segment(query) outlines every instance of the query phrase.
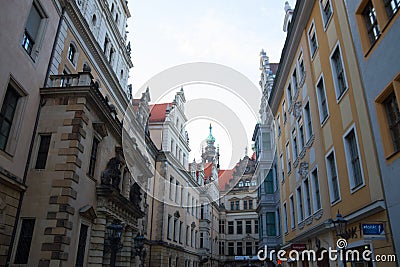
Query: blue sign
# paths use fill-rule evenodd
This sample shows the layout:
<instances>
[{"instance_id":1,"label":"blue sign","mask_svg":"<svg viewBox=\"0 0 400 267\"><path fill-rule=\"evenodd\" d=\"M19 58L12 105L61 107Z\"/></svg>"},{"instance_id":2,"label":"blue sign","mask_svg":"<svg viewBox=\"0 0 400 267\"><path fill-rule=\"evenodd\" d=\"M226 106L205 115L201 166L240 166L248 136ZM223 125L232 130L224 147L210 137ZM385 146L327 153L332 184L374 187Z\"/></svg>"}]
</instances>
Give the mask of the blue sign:
<instances>
[{"instance_id":1,"label":"blue sign","mask_svg":"<svg viewBox=\"0 0 400 267\"><path fill-rule=\"evenodd\" d=\"M383 223L379 223L377 224L362 224L363 235L380 235L384 233L384 228Z\"/></svg>"}]
</instances>

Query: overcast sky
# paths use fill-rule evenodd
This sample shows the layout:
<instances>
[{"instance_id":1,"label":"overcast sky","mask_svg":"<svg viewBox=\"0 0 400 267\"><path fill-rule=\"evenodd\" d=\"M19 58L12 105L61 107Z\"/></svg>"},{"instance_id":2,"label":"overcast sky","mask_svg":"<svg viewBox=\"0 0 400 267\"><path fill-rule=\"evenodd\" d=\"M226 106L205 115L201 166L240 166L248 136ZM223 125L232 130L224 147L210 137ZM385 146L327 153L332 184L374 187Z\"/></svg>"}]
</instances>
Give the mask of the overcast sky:
<instances>
[{"instance_id":1,"label":"overcast sky","mask_svg":"<svg viewBox=\"0 0 400 267\"><path fill-rule=\"evenodd\" d=\"M130 82L133 86L134 93L145 84L148 79L160 72L171 67L185 63L198 62L210 62L222 64L235 69L245 75L254 83L258 85L260 75L259 66L259 52L264 49L272 62L279 62L286 35L282 30L284 17L284 6L285 0L206 0L200 1L166 0L129 0L129 8L132 16L128 21L128 39L131 43L133 67L130 72ZM202 142L190 132L191 144ZM295 0L289 0L290 5L294 8ZM207 129L204 134L208 134Z\"/></svg>"}]
</instances>

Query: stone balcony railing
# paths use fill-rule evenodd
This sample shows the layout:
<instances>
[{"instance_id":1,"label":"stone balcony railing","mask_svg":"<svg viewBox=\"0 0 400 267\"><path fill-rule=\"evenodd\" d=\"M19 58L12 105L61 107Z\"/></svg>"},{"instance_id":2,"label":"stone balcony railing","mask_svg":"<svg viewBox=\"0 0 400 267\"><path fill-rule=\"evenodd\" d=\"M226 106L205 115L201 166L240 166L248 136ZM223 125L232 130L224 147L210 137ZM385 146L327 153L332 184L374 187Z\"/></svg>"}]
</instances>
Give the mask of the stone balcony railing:
<instances>
[{"instance_id":1,"label":"stone balcony railing","mask_svg":"<svg viewBox=\"0 0 400 267\"><path fill-rule=\"evenodd\" d=\"M77 74L68 74L54 75L50 76L50 80L48 86L49 87L72 87L85 86L89 86L91 85L93 81L93 77L90 72L80 72Z\"/></svg>"}]
</instances>

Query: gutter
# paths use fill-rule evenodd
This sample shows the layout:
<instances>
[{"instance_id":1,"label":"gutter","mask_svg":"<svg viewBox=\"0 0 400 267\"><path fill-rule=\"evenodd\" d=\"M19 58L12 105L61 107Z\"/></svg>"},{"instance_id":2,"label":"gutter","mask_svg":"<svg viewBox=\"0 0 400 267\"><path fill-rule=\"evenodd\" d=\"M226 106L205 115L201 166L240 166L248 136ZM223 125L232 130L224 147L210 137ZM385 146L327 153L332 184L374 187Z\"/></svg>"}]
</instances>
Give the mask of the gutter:
<instances>
[{"instance_id":1,"label":"gutter","mask_svg":"<svg viewBox=\"0 0 400 267\"><path fill-rule=\"evenodd\" d=\"M36 117L31 139L28 155L26 162L25 167L22 183L25 185L32 155L35 138L37 132L38 124L42 108L45 104L45 102L41 97ZM24 194L26 190L20 192L20 196L16 214L12 233L11 238L9 245L9 249L7 255L6 263L5 267L10 266L11 257L15 241L17 228L21 211ZM50 69L53 57L54 57L55 50L61 27L63 21L65 16L65 7L63 7L57 28L56 34L52 49L51 55L49 59L49 63L47 68L46 75L44 80L43 87L45 87L50 74Z\"/></svg>"}]
</instances>

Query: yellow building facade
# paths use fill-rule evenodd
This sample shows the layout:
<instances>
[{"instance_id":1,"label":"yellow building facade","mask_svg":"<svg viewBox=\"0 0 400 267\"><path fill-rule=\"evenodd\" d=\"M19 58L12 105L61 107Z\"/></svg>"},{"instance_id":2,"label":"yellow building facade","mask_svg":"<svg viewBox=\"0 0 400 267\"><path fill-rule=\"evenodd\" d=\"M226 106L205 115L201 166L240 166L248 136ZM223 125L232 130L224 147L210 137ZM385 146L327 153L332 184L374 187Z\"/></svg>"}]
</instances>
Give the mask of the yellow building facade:
<instances>
[{"instance_id":1,"label":"yellow building facade","mask_svg":"<svg viewBox=\"0 0 400 267\"><path fill-rule=\"evenodd\" d=\"M346 14L344 1L298 1L292 17L287 8L286 24L288 33L269 103L276 120L276 138L281 186L281 204L283 243L283 249L289 252L293 250L314 250L319 260L299 260L289 259L283 263L287 266L343 266L343 261L333 261L321 252L330 248L336 250L342 248L336 244L340 238L346 239L347 245L346 249L360 251L371 250L373 256L394 254L392 237L387 216L379 169L361 80ZM349 259L346 266L395 266L394 262L369 262ZM338 237L334 222L339 212L347 222L347 232ZM382 226L385 231L378 236L371 237L365 228Z\"/></svg>"}]
</instances>

